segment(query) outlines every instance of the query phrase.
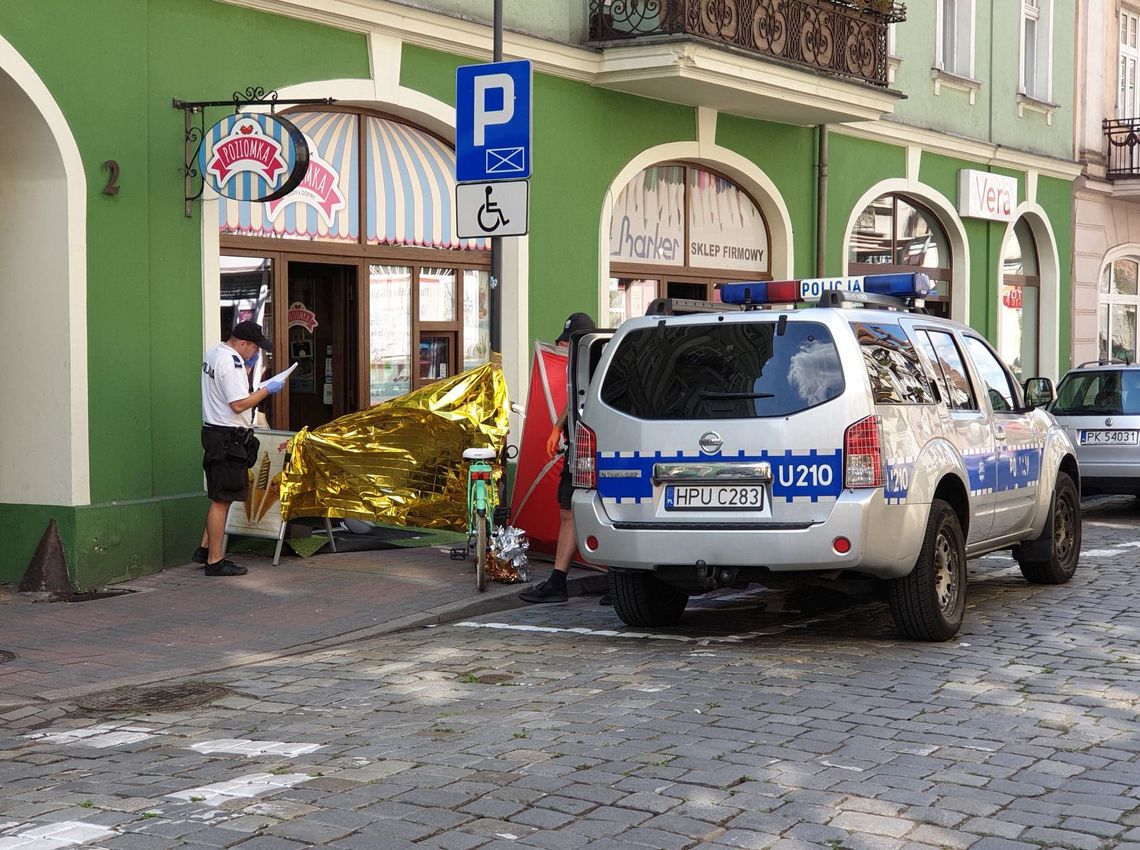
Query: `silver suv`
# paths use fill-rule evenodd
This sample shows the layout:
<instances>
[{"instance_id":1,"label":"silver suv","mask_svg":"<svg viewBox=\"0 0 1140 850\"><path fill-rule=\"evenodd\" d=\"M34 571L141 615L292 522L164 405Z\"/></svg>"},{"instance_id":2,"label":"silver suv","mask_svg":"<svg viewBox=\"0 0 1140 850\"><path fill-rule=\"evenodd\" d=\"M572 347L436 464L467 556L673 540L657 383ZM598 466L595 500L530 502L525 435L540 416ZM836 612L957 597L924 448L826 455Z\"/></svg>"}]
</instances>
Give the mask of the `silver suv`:
<instances>
[{"instance_id":1,"label":"silver suv","mask_svg":"<svg viewBox=\"0 0 1140 850\"><path fill-rule=\"evenodd\" d=\"M1115 361L1098 361L1083 364L1069 371L1058 384L1057 397L1048 408L1076 445L1077 456L1082 472L1082 493L1086 495L1101 494L1130 494L1140 496L1140 364Z\"/></svg>"},{"instance_id":2,"label":"silver suv","mask_svg":"<svg viewBox=\"0 0 1140 850\"><path fill-rule=\"evenodd\" d=\"M568 378L575 432L573 510L579 546L590 560L608 565L616 612L630 626L659 626L678 622L690 595L796 573L827 577L868 576L886 580L890 607L899 630L915 640L947 640L959 630L966 605L966 559L1011 547L1026 579L1037 583L1062 584L1073 576L1081 549L1080 475L1073 445L1043 405L1054 399L1049 379L1031 378L1023 389L981 335L965 326L924 314L921 297L932 290L924 275L896 275L829 281L794 281L723 285L721 305L654 303L653 314L626 322L616 331L590 331L574 339ZM755 309L767 301L789 302L838 283L812 308ZM902 297L875 295L878 289L904 293Z\"/></svg>"}]
</instances>

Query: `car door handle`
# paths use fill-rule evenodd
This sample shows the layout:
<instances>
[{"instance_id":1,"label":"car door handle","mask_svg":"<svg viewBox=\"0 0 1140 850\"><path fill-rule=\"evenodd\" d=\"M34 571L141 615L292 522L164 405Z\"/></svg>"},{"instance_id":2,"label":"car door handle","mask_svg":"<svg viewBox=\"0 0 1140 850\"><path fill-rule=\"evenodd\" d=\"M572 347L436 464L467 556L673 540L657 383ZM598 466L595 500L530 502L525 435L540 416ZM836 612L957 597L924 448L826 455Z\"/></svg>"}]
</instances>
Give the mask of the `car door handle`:
<instances>
[{"instance_id":1,"label":"car door handle","mask_svg":"<svg viewBox=\"0 0 1140 850\"><path fill-rule=\"evenodd\" d=\"M1007 438L1005 427L1001 425L996 425L994 429L994 435L996 440L1004 442Z\"/></svg>"}]
</instances>

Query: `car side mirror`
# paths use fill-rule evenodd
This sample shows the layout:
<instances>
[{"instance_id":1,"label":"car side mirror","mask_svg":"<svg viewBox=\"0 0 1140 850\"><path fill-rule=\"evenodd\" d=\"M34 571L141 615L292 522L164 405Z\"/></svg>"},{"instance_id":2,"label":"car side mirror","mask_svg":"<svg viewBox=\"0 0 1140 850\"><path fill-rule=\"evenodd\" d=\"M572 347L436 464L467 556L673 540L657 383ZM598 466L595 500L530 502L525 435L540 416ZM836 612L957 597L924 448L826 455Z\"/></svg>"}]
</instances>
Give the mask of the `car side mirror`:
<instances>
[{"instance_id":1,"label":"car side mirror","mask_svg":"<svg viewBox=\"0 0 1140 850\"><path fill-rule=\"evenodd\" d=\"M1053 384L1049 378L1035 377L1026 380L1024 384L1026 403L1029 408L1043 407L1055 400L1056 396Z\"/></svg>"}]
</instances>

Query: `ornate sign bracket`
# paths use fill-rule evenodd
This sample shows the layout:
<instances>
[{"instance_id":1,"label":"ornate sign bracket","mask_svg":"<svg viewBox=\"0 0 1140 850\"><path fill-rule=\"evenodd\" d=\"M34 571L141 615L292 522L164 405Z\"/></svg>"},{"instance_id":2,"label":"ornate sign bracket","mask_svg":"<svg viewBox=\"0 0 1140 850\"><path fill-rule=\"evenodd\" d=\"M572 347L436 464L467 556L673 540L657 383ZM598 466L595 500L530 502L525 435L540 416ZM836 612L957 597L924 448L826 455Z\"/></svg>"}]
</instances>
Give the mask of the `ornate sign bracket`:
<instances>
[{"instance_id":1,"label":"ornate sign bracket","mask_svg":"<svg viewBox=\"0 0 1140 850\"><path fill-rule=\"evenodd\" d=\"M197 167L198 156L205 134L205 110L212 107L232 107L238 115L248 106L268 106L270 114L274 113L277 106L315 104L331 105L336 101L332 98L293 99L282 100L275 90L267 92L261 87L249 86L243 92L235 91L230 100L202 101L189 101L173 99L173 108L184 110L184 213L186 217L192 217L193 202L203 195L205 183Z\"/></svg>"}]
</instances>

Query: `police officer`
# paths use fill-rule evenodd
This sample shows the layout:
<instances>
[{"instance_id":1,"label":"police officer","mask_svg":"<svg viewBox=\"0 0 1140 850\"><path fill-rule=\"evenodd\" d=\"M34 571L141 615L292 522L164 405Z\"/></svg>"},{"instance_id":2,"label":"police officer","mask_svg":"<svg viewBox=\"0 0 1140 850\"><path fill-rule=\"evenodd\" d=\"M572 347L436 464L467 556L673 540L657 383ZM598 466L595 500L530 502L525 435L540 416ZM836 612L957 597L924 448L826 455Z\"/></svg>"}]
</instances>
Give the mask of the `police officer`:
<instances>
[{"instance_id":1,"label":"police officer","mask_svg":"<svg viewBox=\"0 0 1140 850\"><path fill-rule=\"evenodd\" d=\"M553 568L549 578L519 594L521 600L530 603L554 603L567 601L566 577L577 549L571 502L573 492L572 472L568 456L563 461L557 494L559 513L559 527ZM564 321L562 333L556 338L555 343L559 348L569 348L572 334L595 328L594 320L587 313L575 312ZM548 458L553 458L559 451L559 446L563 439L567 413L565 408L554 424L546 444ZM602 604L610 604L607 598L603 597Z\"/></svg>"},{"instance_id":2,"label":"police officer","mask_svg":"<svg viewBox=\"0 0 1140 850\"><path fill-rule=\"evenodd\" d=\"M251 428L257 405L282 388L285 378L273 378L251 393L246 369L256 361L260 350L271 351L271 344L260 325L253 321L242 321L233 327L228 339L205 353L202 366L202 400L203 422L201 437L208 495L210 501L202 543L193 559L204 564L207 576L236 576L246 574L246 568L225 559L222 544L230 503L245 500L248 492L248 463L241 442L241 431Z\"/></svg>"}]
</instances>

